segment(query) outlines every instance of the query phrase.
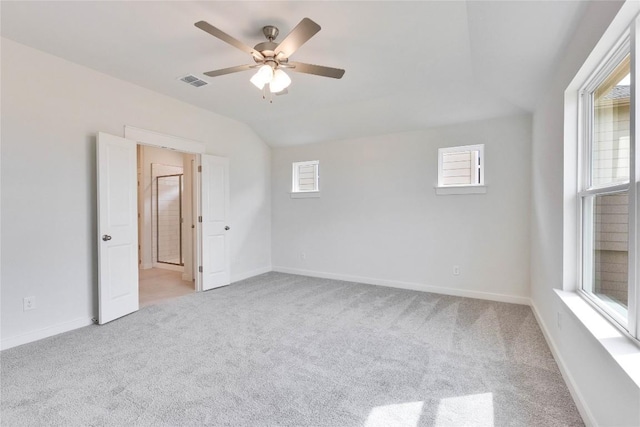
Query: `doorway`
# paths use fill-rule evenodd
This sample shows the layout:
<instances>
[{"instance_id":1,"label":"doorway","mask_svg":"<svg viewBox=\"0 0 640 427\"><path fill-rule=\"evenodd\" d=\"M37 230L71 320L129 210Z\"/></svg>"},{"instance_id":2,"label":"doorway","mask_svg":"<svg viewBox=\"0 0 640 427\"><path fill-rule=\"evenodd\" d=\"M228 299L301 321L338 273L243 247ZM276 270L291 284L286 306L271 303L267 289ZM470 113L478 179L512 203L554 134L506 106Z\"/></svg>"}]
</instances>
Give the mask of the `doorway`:
<instances>
[{"instance_id":1,"label":"doorway","mask_svg":"<svg viewBox=\"0 0 640 427\"><path fill-rule=\"evenodd\" d=\"M190 156L191 162L183 162L184 168L191 172L184 172L185 187L188 178L192 179L191 190L183 192L185 200L191 195L191 200L182 203L194 222L190 224L183 222L182 227L190 226L189 232L184 233L184 265L180 274L192 276L182 280L195 280L195 290L199 292L230 284L229 179L229 159L205 153L205 144L137 128L125 126L125 138L99 132L97 138L98 288L98 323L103 324L139 310L139 269L154 268L154 258L149 244L152 240L150 227L138 226L146 221L150 222L150 199L139 197L138 187L143 185L150 174L145 173L146 160L137 158L138 146L168 149L183 156ZM143 163L138 174L138 162Z\"/></svg>"},{"instance_id":2,"label":"doorway","mask_svg":"<svg viewBox=\"0 0 640 427\"><path fill-rule=\"evenodd\" d=\"M138 211L139 249L138 254L139 276L139 306L144 307L191 293L196 292L194 247L196 220L194 214L197 210L194 194L194 178L195 155L165 148L141 145L137 145L138 184Z\"/></svg>"}]
</instances>

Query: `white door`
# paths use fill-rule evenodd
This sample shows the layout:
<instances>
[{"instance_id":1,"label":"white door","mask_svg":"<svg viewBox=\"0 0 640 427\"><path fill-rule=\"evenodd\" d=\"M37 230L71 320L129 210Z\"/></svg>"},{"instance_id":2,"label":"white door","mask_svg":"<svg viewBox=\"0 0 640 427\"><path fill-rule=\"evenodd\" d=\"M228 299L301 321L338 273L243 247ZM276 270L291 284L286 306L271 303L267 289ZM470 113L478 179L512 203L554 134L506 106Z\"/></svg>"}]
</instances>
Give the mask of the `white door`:
<instances>
[{"instance_id":1,"label":"white door","mask_svg":"<svg viewBox=\"0 0 640 427\"><path fill-rule=\"evenodd\" d=\"M202 274L201 278L202 290L206 290L230 284L230 254L229 231L229 166L228 159L209 155L201 154L201 161L201 242L202 246L201 255Z\"/></svg>"},{"instance_id":2,"label":"white door","mask_svg":"<svg viewBox=\"0 0 640 427\"><path fill-rule=\"evenodd\" d=\"M139 306L138 296L137 203L137 169L136 142L100 132L97 139L98 233L99 323L103 324L138 310Z\"/></svg>"}]
</instances>

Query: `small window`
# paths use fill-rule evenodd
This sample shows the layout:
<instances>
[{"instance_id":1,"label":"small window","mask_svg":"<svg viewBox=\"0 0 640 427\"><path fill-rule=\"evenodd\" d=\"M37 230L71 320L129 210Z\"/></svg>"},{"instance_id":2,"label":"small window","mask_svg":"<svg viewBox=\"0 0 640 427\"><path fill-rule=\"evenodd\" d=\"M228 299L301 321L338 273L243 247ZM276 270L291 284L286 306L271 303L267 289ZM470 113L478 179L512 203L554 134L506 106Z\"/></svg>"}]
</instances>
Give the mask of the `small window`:
<instances>
[{"instance_id":1,"label":"small window","mask_svg":"<svg viewBox=\"0 0 640 427\"><path fill-rule=\"evenodd\" d=\"M292 193L302 193L319 192L319 161L315 161L293 162L292 185Z\"/></svg>"},{"instance_id":2,"label":"small window","mask_svg":"<svg viewBox=\"0 0 640 427\"><path fill-rule=\"evenodd\" d=\"M480 187L484 186L484 144L472 145L455 147L441 148L438 151L438 190L453 188L460 190L469 187ZM485 192L475 189L471 189L471 191L456 191L452 192L446 191L438 191L437 194L463 194L469 192Z\"/></svg>"}]
</instances>

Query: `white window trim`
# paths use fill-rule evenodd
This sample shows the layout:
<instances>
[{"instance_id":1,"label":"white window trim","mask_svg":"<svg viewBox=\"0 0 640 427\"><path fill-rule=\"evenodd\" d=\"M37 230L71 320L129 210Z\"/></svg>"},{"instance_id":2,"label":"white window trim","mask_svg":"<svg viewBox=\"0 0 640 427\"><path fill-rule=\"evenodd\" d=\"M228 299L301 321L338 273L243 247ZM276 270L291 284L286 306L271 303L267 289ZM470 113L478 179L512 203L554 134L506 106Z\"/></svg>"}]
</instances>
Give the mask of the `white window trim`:
<instances>
[{"instance_id":1,"label":"white window trim","mask_svg":"<svg viewBox=\"0 0 640 427\"><path fill-rule=\"evenodd\" d=\"M487 185L475 185L455 186L446 186L440 187L436 186L435 189L437 195L453 195L476 194L485 194L487 191Z\"/></svg>"},{"instance_id":2,"label":"white window trim","mask_svg":"<svg viewBox=\"0 0 640 427\"><path fill-rule=\"evenodd\" d=\"M310 161L292 162L292 181L291 192L292 198L320 197L319 168L319 160L314 160ZM297 187L298 183L298 179L299 167L309 165L315 165L316 175L315 179L316 185L316 190L300 190ZM304 194L309 196L301 196Z\"/></svg>"},{"instance_id":3,"label":"white window trim","mask_svg":"<svg viewBox=\"0 0 640 427\"><path fill-rule=\"evenodd\" d=\"M484 144L476 144L470 145L438 148L438 183L435 189L437 195L449 195L472 194L482 194L486 193L486 188L484 176L485 168L485 163ZM480 165L476 167L480 170L479 184L449 185L442 185L443 175L443 155L448 153L463 152L467 151L478 151L480 154Z\"/></svg>"},{"instance_id":4,"label":"white window trim","mask_svg":"<svg viewBox=\"0 0 640 427\"><path fill-rule=\"evenodd\" d=\"M564 199L563 232L563 273L562 290L555 290L564 307L576 317L585 328L602 346L636 384L640 386L640 342L616 322L605 316L599 308L579 292L580 282L578 274L581 270L581 256L579 240L581 236L580 212L578 208L579 174L579 163L578 143L583 131L579 126L580 102L579 91L596 69L612 55L623 36L640 12L640 2L626 1L604 34L565 91L564 102L565 121L564 132ZM628 297L639 307L640 293ZM639 91L632 77L632 93L638 95ZM638 332L637 309L635 321L631 322ZM634 35L632 48L637 45L638 35ZM637 109L631 113L636 119L639 115ZM636 176L640 176L637 169L640 165L636 164ZM637 69L632 62L632 70ZM636 259L636 264L640 265L640 260ZM633 186L638 190L638 183ZM636 95L635 100L640 100Z\"/></svg>"},{"instance_id":5,"label":"white window trim","mask_svg":"<svg viewBox=\"0 0 640 427\"><path fill-rule=\"evenodd\" d=\"M303 198L319 198L320 196L320 191L304 191L302 192L292 192L290 193L290 197L294 199Z\"/></svg>"}]
</instances>

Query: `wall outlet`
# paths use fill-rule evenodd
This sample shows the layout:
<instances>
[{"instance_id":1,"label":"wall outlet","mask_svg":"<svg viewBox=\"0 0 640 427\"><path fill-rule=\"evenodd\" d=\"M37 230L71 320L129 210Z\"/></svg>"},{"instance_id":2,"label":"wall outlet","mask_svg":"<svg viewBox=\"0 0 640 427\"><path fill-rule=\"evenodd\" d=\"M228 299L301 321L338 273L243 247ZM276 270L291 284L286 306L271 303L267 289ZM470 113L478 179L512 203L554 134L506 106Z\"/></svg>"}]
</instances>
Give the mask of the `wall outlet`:
<instances>
[{"instance_id":1,"label":"wall outlet","mask_svg":"<svg viewBox=\"0 0 640 427\"><path fill-rule=\"evenodd\" d=\"M35 296L31 296L29 297L25 297L23 300L23 311L27 311L32 310L36 308L35 303Z\"/></svg>"},{"instance_id":2,"label":"wall outlet","mask_svg":"<svg viewBox=\"0 0 640 427\"><path fill-rule=\"evenodd\" d=\"M460 274L460 267L458 265L454 265L453 268L453 275L457 276L458 275Z\"/></svg>"},{"instance_id":3,"label":"wall outlet","mask_svg":"<svg viewBox=\"0 0 640 427\"><path fill-rule=\"evenodd\" d=\"M306 253L304 252L300 252L300 259L302 260L306 260Z\"/></svg>"}]
</instances>

